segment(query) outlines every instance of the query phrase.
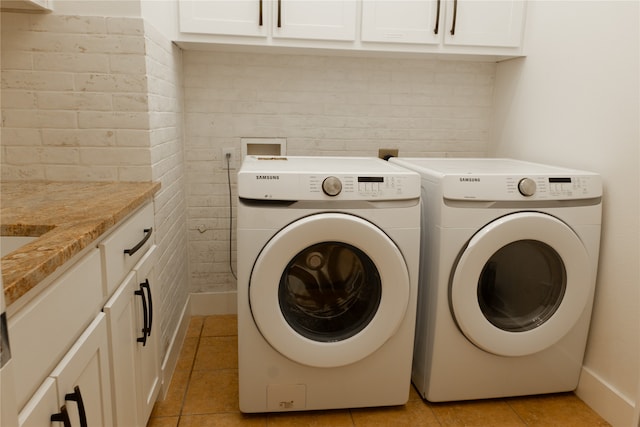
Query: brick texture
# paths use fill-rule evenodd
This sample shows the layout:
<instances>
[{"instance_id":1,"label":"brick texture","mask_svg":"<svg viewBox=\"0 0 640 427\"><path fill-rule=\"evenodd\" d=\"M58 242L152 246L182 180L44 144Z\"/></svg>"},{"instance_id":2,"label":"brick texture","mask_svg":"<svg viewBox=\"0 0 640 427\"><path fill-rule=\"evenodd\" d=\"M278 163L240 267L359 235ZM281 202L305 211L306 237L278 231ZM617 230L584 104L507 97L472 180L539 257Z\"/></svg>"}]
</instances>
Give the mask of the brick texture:
<instances>
[{"instance_id":1,"label":"brick texture","mask_svg":"<svg viewBox=\"0 0 640 427\"><path fill-rule=\"evenodd\" d=\"M17 14L2 12L2 82L1 175L4 180L24 180L41 179L71 181L161 181L162 187L155 199L156 238L159 254L156 275L160 287L162 348L166 350L188 297L186 214L184 158L182 140L182 93L181 82L182 56L180 50L140 19L78 16Z\"/></svg>"},{"instance_id":2,"label":"brick texture","mask_svg":"<svg viewBox=\"0 0 640 427\"><path fill-rule=\"evenodd\" d=\"M486 156L492 107L495 63L387 58L360 58L325 56L184 51L185 134L189 247L190 292L235 290L236 284L229 270L229 204L223 148L234 148L239 156L242 137L286 137L288 155L349 155L377 156L378 148L397 148L403 156ZM236 195L235 169L231 173L232 193ZM231 251L232 262L235 266L235 252ZM234 230L232 248L236 243ZM237 158L234 167L241 165Z\"/></svg>"}]
</instances>

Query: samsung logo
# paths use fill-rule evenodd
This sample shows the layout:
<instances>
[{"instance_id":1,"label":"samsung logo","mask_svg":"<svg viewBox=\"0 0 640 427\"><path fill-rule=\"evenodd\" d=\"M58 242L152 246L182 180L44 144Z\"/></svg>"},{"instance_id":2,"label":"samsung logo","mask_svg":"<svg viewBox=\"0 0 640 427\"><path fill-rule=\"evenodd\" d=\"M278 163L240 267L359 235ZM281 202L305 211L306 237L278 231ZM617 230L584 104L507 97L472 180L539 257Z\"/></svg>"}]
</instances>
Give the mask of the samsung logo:
<instances>
[{"instance_id":1,"label":"samsung logo","mask_svg":"<svg viewBox=\"0 0 640 427\"><path fill-rule=\"evenodd\" d=\"M479 177L460 177L459 180L461 182L479 182L481 181Z\"/></svg>"},{"instance_id":2,"label":"samsung logo","mask_svg":"<svg viewBox=\"0 0 640 427\"><path fill-rule=\"evenodd\" d=\"M279 180L280 177L276 175L257 175L256 178L258 180Z\"/></svg>"}]
</instances>

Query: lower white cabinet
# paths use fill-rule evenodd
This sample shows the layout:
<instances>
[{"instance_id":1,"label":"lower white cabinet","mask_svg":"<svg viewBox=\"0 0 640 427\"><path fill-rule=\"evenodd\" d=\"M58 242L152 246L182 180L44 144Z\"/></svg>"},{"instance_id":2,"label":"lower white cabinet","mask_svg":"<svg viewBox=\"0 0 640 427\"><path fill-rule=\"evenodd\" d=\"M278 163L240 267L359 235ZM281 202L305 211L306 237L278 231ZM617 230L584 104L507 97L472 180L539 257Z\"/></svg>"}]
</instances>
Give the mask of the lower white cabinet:
<instances>
[{"instance_id":1,"label":"lower white cabinet","mask_svg":"<svg viewBox=\"0 0 640 427\"><path fill-rule=\"evenodd\" d=\"M110 354L112 365L112 394L116 425L121 426L131 425L131 427L145 425L138 419L135 364L138 328L136 318L136 300L142 297L136 297L137 284L135 273L131 272L126 278L103 309L108 319Z\"/></svg>"},{"instance_id":2,"label":"lower white cabinet","mask_svg":"<svg viewBox=\"0 0 640 427\"><path fill-rule=\"evenodd\" d=\"M109 328L110 355L112 364L112 392L116 425L125 427L145 426L158 395L160 387L159 326L157 303L153 297L158 294L155 287L154 269L156 249L155 244L142 257L133 269L125 278L113 295L105 305L103 311L107 316Z\"/></svg>"},{"instance_id":3,"label":"lower white cabinet","mask_svg":"<svg viewBox=\"0 0 640 427\"><path fill-rule=\"evenodd\" d=\"M28 304L8 320L9 334L11 338L17 408L22 408L45 379L63 358L99 312L104 300L102 292L100 254L98 249L94 248L69 268L54 282Z\"/></svg>"},{"instance_id":4,"label":"lower white cabinet","mask_svg":"<svg viewBox=\"0 0 640 427\"><path fill-rule=\"evenodd\" d=\"M51 416L59 412L60 408L57 398L56 381L52 378L47 378L28 402L19 414L18 421L20 427L36 427L45 426L51 422Z\"/></svg>"},{"instance_id":5,"label":"lower white cabinet","mask_svg":"<svg viewBox=\"0 0 640 427\"><path fill-rule=\"evenodd\" d=\"M64 268L64 272L40 293L8 319L9 334L12 339L12 363L14 370L16 404L19 408L18 427L44 426L119 427L145 426L161 387L159 344L160 338L159 306L160 302L154 272L157 253L152 236L154 219L152 203L148 203L119 225L107 236Z\"/></svg>"},{"instance_id":6,"label":"lower white cabinet","mask_svg":"<svg viewBox=\"0 0 640 427\"><path fill-rule=\"evenodd\" d=\"M88 426L112 426L111 386L110 382L106 317L101 312L83 333L19 414L19 422L21 427L57 425Z\"/></svg>"},{"instance_id":7,"label":"lower white cabinet","mask_svg":"<svg viewBox=\"0 0 640 427\"><path fill-rule=\"evenodd\" d=\"M148 420L161 388L160 337L160 328L159 291L155 274L155 268L157 253L156 247L154 244L134 268L139 286L148 292L147 296L148 322L146 342L142 345L138 343L136 355L136 368L140 393L138 400L139 413L145 422ZM138 316L139 325L143 324L144 316L140 320L140 310Z\"/></svg>"}]
</instances>

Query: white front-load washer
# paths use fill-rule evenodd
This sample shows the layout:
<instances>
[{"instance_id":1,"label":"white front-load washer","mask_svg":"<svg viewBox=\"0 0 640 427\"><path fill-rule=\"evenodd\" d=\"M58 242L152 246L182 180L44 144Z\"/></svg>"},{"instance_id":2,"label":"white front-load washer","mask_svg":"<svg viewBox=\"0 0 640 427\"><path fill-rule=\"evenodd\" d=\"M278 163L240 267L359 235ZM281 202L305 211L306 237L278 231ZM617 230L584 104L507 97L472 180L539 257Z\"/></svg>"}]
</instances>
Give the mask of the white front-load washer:
<instances>
[{"instance_id":1,"label":"white front-load washer","mask_svg":"<svg viewBox=\"0 0 640 427\"><path fill-rule=\"evenodd\" d=\"M422 175L422 231L419 299L412 379L420 394L427 400L436 402L573 391L578 385L590 322L594 293L600 241L602 182L598 174L507 159L459 159L404 158L390 160Z\"/></svg>"},{"instance_id":2,"label":"white front-load washer","mask_svg":"<svg viewBox=\"0 0 640 427\"><path fill-rule=\"evenodd\" d=\"M294 411L405 404L410 388L418 278L420 210L420 175L377 158L297 157L246 156L238 173L238 353L240 410L244 412Z\"/></svg>"}]
</instances>

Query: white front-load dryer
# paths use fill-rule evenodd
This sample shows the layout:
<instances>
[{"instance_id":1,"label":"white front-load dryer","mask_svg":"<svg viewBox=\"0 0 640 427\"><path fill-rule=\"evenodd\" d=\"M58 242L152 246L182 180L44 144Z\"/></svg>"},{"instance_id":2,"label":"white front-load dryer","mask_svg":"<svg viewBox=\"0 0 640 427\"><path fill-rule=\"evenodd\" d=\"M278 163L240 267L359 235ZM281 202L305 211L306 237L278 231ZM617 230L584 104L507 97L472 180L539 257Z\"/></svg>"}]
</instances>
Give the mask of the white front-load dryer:
<instances>
[{"instance_id":1,"label":"white front-load dryer","mask_svg":"<svg viewBox=\"0 0 640 427\"><path fill-rule=\"evenodd\" d=\"M577 388L588 333L595 287L600 237L602 183L598 174L506 159L457 159L404 158L390 160L422 175L422 238L417 327L412 380L424 399L435 402L500 397L569 391Z\"/></svg>"},{"instance_id":2,"label":"white front-load dryer","mask_svg":"<svg viewBox=\"0 0 640 427\"><path fill-rule=\"evenodd\" d=\"M242 412L295 411L404 404L407 400L410 388L418 278L420 210L420 179L419 174L375 158L291 157L247 156L238 174L238 329L239 403Z\"/></svg>"}]
</instances>

